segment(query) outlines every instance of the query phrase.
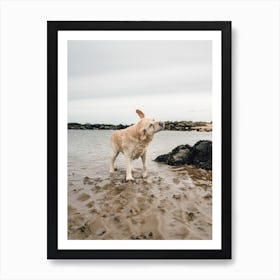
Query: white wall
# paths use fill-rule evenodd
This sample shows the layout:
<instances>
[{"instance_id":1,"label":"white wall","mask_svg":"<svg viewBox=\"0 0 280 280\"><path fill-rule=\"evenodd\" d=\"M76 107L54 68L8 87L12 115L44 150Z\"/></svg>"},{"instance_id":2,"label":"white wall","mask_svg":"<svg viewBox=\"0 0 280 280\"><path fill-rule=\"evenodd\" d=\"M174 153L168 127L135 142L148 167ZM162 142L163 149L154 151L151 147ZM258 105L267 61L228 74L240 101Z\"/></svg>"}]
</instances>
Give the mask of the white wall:
<instances>
[{"instance_id":1,"label":"white wall","mask_svg":"<svg viewBox=\"0 0 280 280\"><path fill-rule=\"evenodd\" d=\"M279 163L279 41L279 17L280 5L279 1L154 1L131 2L55 1L1 1L1 8L1 176L1 266L0 279L181 279L279 279ZM54 261L46 260L46 20L231 20L233 25L233 165L233 260L219 261L188 260L174 261L118 261L68 260Z\"/></svg>"}]
</instances>

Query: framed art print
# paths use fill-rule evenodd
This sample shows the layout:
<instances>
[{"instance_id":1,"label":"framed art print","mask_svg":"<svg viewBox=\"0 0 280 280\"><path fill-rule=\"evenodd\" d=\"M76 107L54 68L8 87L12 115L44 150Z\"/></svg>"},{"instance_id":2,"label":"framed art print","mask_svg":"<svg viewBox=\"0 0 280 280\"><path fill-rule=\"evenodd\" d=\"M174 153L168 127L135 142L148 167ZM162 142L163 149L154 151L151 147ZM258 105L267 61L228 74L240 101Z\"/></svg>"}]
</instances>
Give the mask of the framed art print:
<instances>
[{"instance_id":1,"label":"framed art print","mask_svg":"<svg viewBox=\"0 0 280 280\"><path fill-rule=\"evenodd\" d=\"M48 31L48 187L48 259L231 259L231 22L225 21L206 22L202 21L169 22L125 21L120 22L72 21L49 21L47 25Z\"/></svg>"}]
</instances>

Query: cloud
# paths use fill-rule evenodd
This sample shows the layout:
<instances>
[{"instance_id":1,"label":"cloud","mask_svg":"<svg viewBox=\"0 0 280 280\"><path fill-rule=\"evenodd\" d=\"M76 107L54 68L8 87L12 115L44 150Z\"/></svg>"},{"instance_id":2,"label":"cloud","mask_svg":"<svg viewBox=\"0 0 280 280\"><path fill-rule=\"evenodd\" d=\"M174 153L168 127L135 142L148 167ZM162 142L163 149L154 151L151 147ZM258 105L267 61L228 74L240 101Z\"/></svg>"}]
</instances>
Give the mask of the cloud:
<instances>
[{"instance_id":1,"label":"cloud","mask_svg":"<svg viewBox=\"0 0 280 280\"><path fill-rule=\"evenodd\" d=\"M139 70L93 75L82 76L69 79L68 87L69 99L78 99L105 96L126 96L140 94L148 95L153 94L159 94L168 93L172 94L180 92L186 93L190 92L211 91L211 73L208 65L185 65L183 66L172 66L174 67L139 69Z\"/></svg>"},{"instance_id":2,"label":"cloud","mask_svg":"<svg viewBox=\"0 0 280 280\"><path fill-rule=\"evenodd\" d=\"M68 46L68 117L69 121L92 122L129 123L135 122L134 110L139 107L152 113L165 120L182 120L186 119L195 120L211 120L212 110L211 98L212 84L212 50L211 41L157 41L134 40L130 41L69 41Z\"/></svg>"},{"instance_id":3,"label":"cloud","mask_svg":"<svg viewBox=\"0 0 280 280\"><path fill-rule=\"evenodd\" d=\"M211 41L203 40L183 40L179 41L143 40L133 40L129 41L125 40L115 41L105 40L107 41L97 40L75 40L68 42L68 71L69 77L74 77L95 74L104 74L131 71L142 69L149 69L167 67L172 67L172 65L184 65L200 63L211 63Z\"/></svg>"},{"instance_id":4,"label":"cloud","mask_svg":"<svg viewBox=\"0 0 280 280\"><path fill-rule=\"evenodd\" d=\"M207 121L212 121L212 103L211 96L205 92L198 95L196 93L188 94L179 93L171 96L167 94L160 95L142 96L110 97L86 99L80 99L70 100L68 104L68 122L93 123L108 123L117 124L121 123L126 124L134 123L139 119L134 111L138 108L144 111L146 115L163 121L170 120L189 120L198 121L202 120Z\"/></svg>"}]
</instances>

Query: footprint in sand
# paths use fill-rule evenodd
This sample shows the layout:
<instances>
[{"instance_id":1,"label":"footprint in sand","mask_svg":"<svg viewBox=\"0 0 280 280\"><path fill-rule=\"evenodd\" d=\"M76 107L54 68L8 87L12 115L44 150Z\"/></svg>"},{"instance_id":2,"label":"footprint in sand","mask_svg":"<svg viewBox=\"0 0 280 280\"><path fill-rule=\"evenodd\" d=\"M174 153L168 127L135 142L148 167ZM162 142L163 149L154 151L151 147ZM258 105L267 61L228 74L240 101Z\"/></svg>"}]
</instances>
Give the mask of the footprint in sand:
<instances>
[{"instance_id":1,"label":"footprint in sand","mask_svg":"<svg viewBox=\"0 0 280 280\"><path fill-rule=\"evenodd\" d=\"M193 221L196 217L194 213L192 212L186 212L187 218L187 219L189 222Z\"/></svg>"},{"instance_id":2,"label":"footprint in sand","mask_svg":"<svg viewBox=\"0 0 280 280\"><path fill-rule=\"evenodd\" d=\"M90 197L91 196L85 193L81 193L83 194L79 195L78 200L83 201L85 201L89 199Z\"/></svg>"},{"instance_id":3,"label":"footprint in sand","mask_svg":"<svg viewBox=\"0 0 280 280\"><path fill-rule=\"evenodd\" d=\"M87 185L93 185L93 179L90 178L86 176L86 177L83 178L83 184L85 185L89 184Z\"/></svg>"},{"instance_id":4,"label":"footprint in sand","mask_svg":"<svg viewBox=\"0 0 280 280\"><path fill-rule=\"evenodd\" d=\"M69 215L75 212L77 209L71 205L69 205L68 208L68 215Z\"/></svg>"},{"instance_id":5,"label":"footprint in sand","mask_svg":"<svg viewBox=\"0 0 280 280\"><path fill-rule=\"evenodd\" d=\"M139 214L139 209L135 208L131 208L129 211L129 212L131 216L135 216Z\"/></svg>"},{"instance_id":6,"label":"footprint in sand","mask_svg":"<svg viewBox=\"0 0 280 280\"><path fill-rule=\"evenodd\" d=\"M72 191L73 193L77 193L84 189L85 188L80 188L78 189L73 189Z\"/></svg>"},{"instance_id":7,"label":"footprint in sand","mask_svg":"<svg viewBox=\"0 0 280 280\"><path fill-rule=\"evenodd\" d=\"M209 192L208 194L204 196L204 199L208 199L208 200L212 198L212 196Z\"/></svg>"},{"instance_id":8,"label":"footprint in sand","mask_svg":"<svg viewBox=\"0 0 280 280\"><path fill-rule=\"evenodd\" d=\"M173 178L173 183L178 184L180 183L180 180L177 178Z\"/></svg>"},{"instance_id":9,"label":"footprint in sand","mask_svg":"<svg viewBox=\"0 0 280 280\"><path fill-rule=\"evenodd\" d=\"M85 205L89 208L92 208L94 205L95 204L94 201L91 201Z\"/></svg>"},{"instance_id":10,"label":"footprint in sand","mask_svg":"<svg viewBox=\"0 0 280 280\"><path fill-rule=\"evenodd\" d=\"M177 200L181 199L181 195L179 194L173 194L172 198L173 198Z\"/></svg>"},{"instance_id":11,"label":"footprint in sand","mask_svg":"<svg viewBox=\"0 0 280 280\"><path fill-rule=\"evenodd\" d=\"M157 208L159 209L161 213L165 213L165 211L164 206L160 205L158 205Z\"/></svg>"}]
</instances>

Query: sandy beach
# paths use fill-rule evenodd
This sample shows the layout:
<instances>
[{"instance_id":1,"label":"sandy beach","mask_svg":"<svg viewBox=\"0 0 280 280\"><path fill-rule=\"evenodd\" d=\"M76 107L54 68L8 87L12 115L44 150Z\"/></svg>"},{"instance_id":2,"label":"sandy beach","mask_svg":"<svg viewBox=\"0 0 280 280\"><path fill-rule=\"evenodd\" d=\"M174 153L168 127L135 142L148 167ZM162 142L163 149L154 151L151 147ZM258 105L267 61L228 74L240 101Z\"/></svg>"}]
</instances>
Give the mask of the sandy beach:
<instances>
[{"instance_id":1,"label":"sandy beach","mask_svg":"<svg viewBox=\"0 0 280 280\"><path fill-rule=\"evenodd\" d=\"M93 178L85 176L77 180L74 174L69 174L68 213L68 239L205 239L211 239L212 235L212 172L191 166L173 167L160 164L158 172L152 171L147 179L141 179L141 169L137 168L134 173L135 181L127 183L124 179L125 170L121 168L111 177L104 178L96 176Z\"/></svg>"}]
</instances>

